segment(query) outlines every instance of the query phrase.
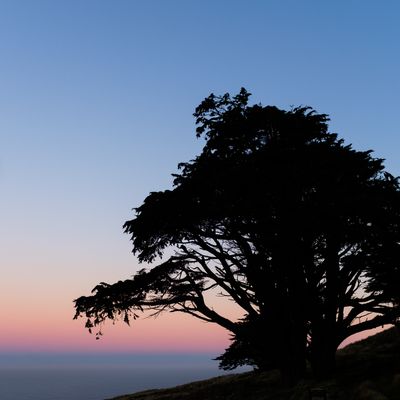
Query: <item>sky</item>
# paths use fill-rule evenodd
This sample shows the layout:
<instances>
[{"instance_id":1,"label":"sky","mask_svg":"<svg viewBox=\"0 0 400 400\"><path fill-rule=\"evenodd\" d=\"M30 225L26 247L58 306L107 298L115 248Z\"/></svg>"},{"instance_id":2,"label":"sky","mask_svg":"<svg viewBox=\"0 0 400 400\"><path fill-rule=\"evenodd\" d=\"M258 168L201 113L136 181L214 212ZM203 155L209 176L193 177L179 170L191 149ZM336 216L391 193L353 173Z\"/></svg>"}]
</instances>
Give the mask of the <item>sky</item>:
<instances>
[{"instance_id":1,"label":"sky","mask_svg":"<svg viewBox=\"0 0 400 400\"><path fill-rule=\"evenodd\" d=\"M237 93L242 86L252 93L251 102L274 105L286 109L299 105L308 105L331 116L330 128L359 150L373 149L377 157L385 158L387 171L400 176L400 125L398 115L400 84L399 23L400 3L396 1L368 1L340 0L335 2L268 0L138 1L73 0L63 1L41 0L0 1L0 270L0 351L51 352L215 352L218 356L229 343L229 336L223 329L177 314L136 321L131 328L119 323L105 325L103 338L97 342L83 327L83 321L73 321L73 299L86 294L100 281L111 282L131 277L139 267L122 227L150 192L170 188L179 162L190 160L201 151L202 141L195 138L194 109L209 94ZM235 310L229 305L219 304L228 315L235 315Z\"/></svg>"}]
</instances>

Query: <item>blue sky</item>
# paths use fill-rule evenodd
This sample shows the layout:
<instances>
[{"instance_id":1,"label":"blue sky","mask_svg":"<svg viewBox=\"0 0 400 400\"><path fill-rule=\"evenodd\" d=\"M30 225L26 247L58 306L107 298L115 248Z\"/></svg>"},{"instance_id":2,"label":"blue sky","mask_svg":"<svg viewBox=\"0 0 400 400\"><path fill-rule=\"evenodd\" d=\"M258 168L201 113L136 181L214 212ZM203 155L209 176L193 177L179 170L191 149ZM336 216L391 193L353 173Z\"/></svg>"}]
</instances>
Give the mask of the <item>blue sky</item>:
<instances>
[{"instance_id":1,"label":"blue sky","mask_svg":"<svg viewBox=\"0 0 400 400\"><path fill-rule=\"evenodd\" d=\"M79 335L87 336L81 324L72 321L72 299L87 293L96 283L127 278L134 273L137 264L131 253L128 237L122 233L122 223L133 216L131 209L140 205L148 192L169 188L177 163L191 159L201 150L202 142L195 138L193 110L207 94L236 93L243 85L253 94L252 101L287 108L293 105L309 105L332 117L331 130L337 132L357 149L375 149L377 157L383 157L390 172L400 176L399 150L400 144L398 111L400 82L399 22L400 4L396 1L215 1L77 1L0 1L0 219L1 252L0 315L7 328L0 338L0 348L8 346L9 342L32 349L46 349L46 337L52 337L54 348L72 348ZM123 343L138 342L133 330L123 334ZM161 318L157 323L161 334L167 322ZM34 333L28 341L23 330L29 328ZM155 335L153 345L161 339Z\"/></svg>"}]
</instances>

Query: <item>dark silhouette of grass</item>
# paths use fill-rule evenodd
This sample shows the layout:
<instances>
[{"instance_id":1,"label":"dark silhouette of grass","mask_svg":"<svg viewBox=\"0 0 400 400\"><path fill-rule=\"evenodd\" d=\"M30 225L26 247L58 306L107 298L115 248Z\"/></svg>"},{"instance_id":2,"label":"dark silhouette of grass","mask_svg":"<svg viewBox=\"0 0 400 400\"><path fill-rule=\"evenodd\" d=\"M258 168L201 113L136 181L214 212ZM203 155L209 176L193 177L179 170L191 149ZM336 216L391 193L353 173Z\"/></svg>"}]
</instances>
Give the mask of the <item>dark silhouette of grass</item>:
<instances>
[{"instance_id":1,"label":"dark silhouette of grass","mask_svg":"<svg viewBox=\"0 0 400 400\"><path fill-rule=\"evenodd\" d=\"M317 382L311 378L305 379L292 388L285 387L282 383L279 371L273 371L260 373L255 371L246 373L228 375L191 383L167 389L151 390L118 397L113 400L243 400L310 400L309 389L315 387L323 388L326 392L328 400L400 400L400 329L393 328L350 345L337 352L337 373L333 379Z\"/></svg>"}]
</instances>

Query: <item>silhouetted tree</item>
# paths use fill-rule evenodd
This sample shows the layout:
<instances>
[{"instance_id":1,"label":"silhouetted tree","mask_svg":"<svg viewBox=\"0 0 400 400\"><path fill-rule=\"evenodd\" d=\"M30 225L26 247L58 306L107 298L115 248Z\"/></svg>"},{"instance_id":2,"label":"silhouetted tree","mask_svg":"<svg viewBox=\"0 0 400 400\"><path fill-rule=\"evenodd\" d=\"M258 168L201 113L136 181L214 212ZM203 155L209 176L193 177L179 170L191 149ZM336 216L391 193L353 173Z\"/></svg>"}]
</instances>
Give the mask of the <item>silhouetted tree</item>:
<instances>
[{"instance_id":1,"label":"silhouetted tree","mask_svg":"<svg viewBox=\"0 0 400 400\"><path fill-rule=\"evenodd\" d=\"M300 107L287 111L270 106L248 105L249 93L242 89L238 95L209 96L196 109L197 136L205 137L206 142L201 154L191 161L179 165L180 173L174 176L174 189L150 193L136 212L135 218L124 225L125 232L131 235L133 250L140 262L154 263L158 259L158 264L147 270L142 269L131 279L111 284L102 283L95 287L92 296L75 299L76 317L86 316L88 329L101 325L107 319L136 319L140 311L151 310L156 314L164 311L183 312L208 322L216 323L232 332L235 341L220 360L225 368L243 362L252 363L263 369L276 366L290 382L304 374L307 356L317 374L325 375L334 371L336 347L346 338L355 333L395 321L399 316L399 284L400 226L400 192L397 178L384 171L383 160L371 157L371 151L357 151L327 130L328 117L307 107ZM209 302L209 294L218 291L227 296L243 310L242 321L233 321L215 310Z\"/></svg>"}]
</instances>

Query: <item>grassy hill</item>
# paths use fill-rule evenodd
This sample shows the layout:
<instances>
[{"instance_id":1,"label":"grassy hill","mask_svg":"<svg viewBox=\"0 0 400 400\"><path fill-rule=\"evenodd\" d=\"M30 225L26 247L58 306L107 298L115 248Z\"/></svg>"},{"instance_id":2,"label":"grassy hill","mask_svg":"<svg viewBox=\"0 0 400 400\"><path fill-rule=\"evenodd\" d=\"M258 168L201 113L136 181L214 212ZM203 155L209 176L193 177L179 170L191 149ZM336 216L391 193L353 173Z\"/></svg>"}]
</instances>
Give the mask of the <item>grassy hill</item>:
<instances>
[{"instance_id":1,"label":"grassy hill","mask_svg":"<svg viewBox=\"0 0 400 400\"><path fill-rule=\"evenodd\" d=\"M134 394L116 397L112 400L256 400L309 400L309 388L322 387L327 393L327 400L400 400L400 330L393 328L350 345L338 352L337 360L338 368L336 378L317 383L310 378L302 381L293 388L285 388L281 383L279 371L272 371L263 373L253 372L228 375L191 383L167 389L150 390Z\"/></svg>"}]
</instances>

